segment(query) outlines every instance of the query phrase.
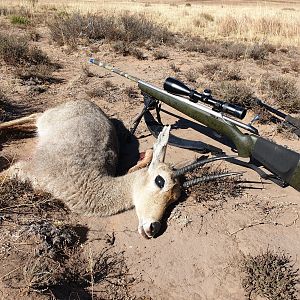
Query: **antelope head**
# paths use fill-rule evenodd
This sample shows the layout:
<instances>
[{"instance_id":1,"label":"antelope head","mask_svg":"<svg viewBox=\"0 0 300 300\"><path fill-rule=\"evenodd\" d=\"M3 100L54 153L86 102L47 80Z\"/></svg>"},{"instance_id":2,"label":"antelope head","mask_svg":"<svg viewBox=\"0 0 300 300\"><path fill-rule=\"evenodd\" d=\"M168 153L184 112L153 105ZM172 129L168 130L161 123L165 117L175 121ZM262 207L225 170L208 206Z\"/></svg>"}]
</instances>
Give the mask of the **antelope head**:
<instances>
[{"instance_id":1,"label":"antelope head","mask_svg":"<svg viewBox=\"0 0 300 300\"><path fill-rule=\"evenodd\" d=\"M180 187L179 180L173 176L173 171L171 167L164 162L167 144L169 136L170 126L165 126L161 132L156 142L153 147L153 156L149 167L141 170L140 174L136 180L134 185L133 200L139 221L138 230L140 234L147 238L150 238L157 234L161 226L160 221L168 205L177 200L180 195Z\"/></svg>"},{"instance_id":2,"label":"antelope head","mask_svg":"<svg viewBox=\"0 0 300 300\"><path fill-rule=\"evenodd\" d=\"M140 171L134 183L133 192L133 201L139 221L138 230L139 233L146 238L153 238L159 231L161 226L160 222L167 207L179 198L181 190L181 186L185 188L190 187L198 183L217 179L223 177L240 174L236 172L216 174L197 178L184 182L180 185L179 177L187 172L191 171L205 164L218 160L232 158L232 156L219 156L201 160L180 169L175 170L164 162L169 135L170 130L170 126L165 126L158 137L156 142L153 147L153 156L150 164L148 168L145 168Z\"/></svg>"}]
</instances>

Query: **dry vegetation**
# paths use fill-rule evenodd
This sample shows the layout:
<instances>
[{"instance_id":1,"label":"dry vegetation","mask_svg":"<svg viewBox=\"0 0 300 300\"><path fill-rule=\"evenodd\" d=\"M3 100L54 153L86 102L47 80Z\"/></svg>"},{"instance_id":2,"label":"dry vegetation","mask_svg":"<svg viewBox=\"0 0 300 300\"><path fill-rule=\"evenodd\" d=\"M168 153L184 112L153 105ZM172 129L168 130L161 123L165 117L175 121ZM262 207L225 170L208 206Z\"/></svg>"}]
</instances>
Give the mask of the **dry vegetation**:
<instances>
[{"instance_id":1,"label":"dry vegetation","mask_svg":"<svg viewBox=\"0 0 300 300\"><path fill-rule=\"evenodd\" d=\"M121 2L117 4L110 1L103 1L75 2L67 0L61 1L59 3L47 0L39 0L33 5L32 1L21 2L26 5L25 11L31 11L40 9L58 11L80 11L85 13L93 11L107 11L110 13L119 14L129 10L136 13L144 13L155 18L158 22L167 24L171 31L186 33L196 36L201 36L215 39L219 38L235 40L242 40L254 42L261 41L284 45L299 46L300 42L299 36L300 24L299 14L292 4L286 3L286 7L271 6L266 3L259 5L250 4L241 6L237 5L203 4L195 2L189 4L177 2L158 4L143 3L135 2ZM16 14L15 5L19 5L20 1L10 1L10 7L2 5L1 14Z\"/></svg>"},{"instance_id":2,"label":"dry vegetation","mask_svg":"<svg viewBox=\"0 0 300 300\"><path fill-rule=\"evenodd\" d=\"M252 300L256 296L264 297L269 300L294 300L298 299L297 292L297 285L300 281L298 269L295 268L292 258L282 251L275 252L268 250L266 252L253 256L249 255L244 257L243 261L241 263L241 270L244 276L242 284L245 289L247 298Z\"/></svg>"},{"instance_id":3,"label":"dry vegetation","mask_svg":"<svg viewBox=\"0 0 300 300\"><path fill-rule=\"evenodd\" d=\"M228 199L238 197L242 195L243 191L242 176L232 176L230 177L226 177L216 180L200 183L196 185L185 190L185 195L187 196L191 195L193 200L198 203L202 204L210 210L220 208ZM220 167L220 164L216 164L214 165L201 167L191 172L185 176L185 180L189 180L193 178L210 176L226 173L229 171L225 168Z\"/></svg>"},{"instance_id":4,"label":"dry vegetation","mask_svg":"<svg viewBox=\"0 0 300 300\"><path fill-rule=\"evenodd\" d=\"M51 197L51 195L37 192L27 183L21 183L15 180L7 180L1 183L0 192L0 223L2 230L0 241L0 255L1 259L0 268L1 278L6 287L16 289L30 295L37 293L47 295L56 299L67 299L76 295L81 299L87 299L91 297L95 299L116 299L120 297L126 299L128 286L131 280L128 275L128 271L122 253L115 253L108 244L100 253L93 253L90 247L83 247L88 229L83 226L68 223L68 212L61 202ZM100 287L104 286L103 293L99 291L94 294L93 287L96 283Z\"/></svg>"},{"instance_id":5,"label":"dry vegetation","mask_svg":"<svg viewBox=\"0 0 300 300\"><path fill-rule=\"evenodd\" d=\"M277 122L277 132L286 135L287 130L283 123L265 110L257 106L256 96L261 97L271 104L292 114L300 111L299 69L300 23L298 8L258 5L233 6L229 5L186 3L167 3L163 4L130 2L115 3L102 1L86 2L64 0L59 3L42 0L0 2L0 54L0 65L10 77L9 87L0 86L0 121L9 120L38 109L38 102L42 99L44 106L52 106L51 98L68 99L82 91L82 95L96 102L101 100L106 110L114 112L113 117L118 116L117 109L126 107L123 117L132 119L142 99L139 89L120 85L107 76L94 73L92 67L78 66L68 69L69 54L74 61L81 55L86 62L89 55L109 55L109 60L122 60L141 64L140 72L159 81L162 76L174 74L200 90L209 87L217 98L244 106L261 116L261 123ZM110 248L115 242L108 237L106 246L98 253L92 253L86 234L88 229L69 220L69 213L61 203L49 195L32 190L31 186L14 181L4 181L0 187L0 223L1 227L0 246L0 276L6 287L31 295L43 294L52 299L138 299L130 294L129 288L132 281L123 254ZM249 299L256 295L273 300L296 299L298 272L291 263L292 259L283 253L267 252L260 255L244 257L240 270L244 276L242 284ZM210 211L220 211L228 199L243 197L244 191L240 176L197 185L185 191L186 196L191 196L198 208L200 203ZM227 171L217 166L199 169L188 175L187 178ZM157 67L154 74L146 73L150 65ZM1 133L1 146L9 139ZM68 72L73 72L69 78L64 78ZM64 58L56 61L61 54ZM3 163L0 169L7 167ZM17 97L21 89L21 97Z\"/></svg>"}]
</instances>

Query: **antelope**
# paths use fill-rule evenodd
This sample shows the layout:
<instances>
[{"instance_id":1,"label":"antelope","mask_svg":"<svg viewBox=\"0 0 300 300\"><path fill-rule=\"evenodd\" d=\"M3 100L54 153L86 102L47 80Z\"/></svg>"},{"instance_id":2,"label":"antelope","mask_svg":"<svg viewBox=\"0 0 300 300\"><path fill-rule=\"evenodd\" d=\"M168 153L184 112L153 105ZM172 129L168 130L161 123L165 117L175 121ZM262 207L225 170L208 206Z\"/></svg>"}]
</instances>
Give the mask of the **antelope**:
<instances>
[{"instance_id":1,"label":"antelope","mask_svg":"<svg viewBox=\"0 0 300 300\"><path fill-rule=\"evenodd\" d=\"M72 211L84 215L110 216L135 207L138 220L138 231L144 238L152 238L159 232L161 225L160 221L167 207L180 197L180 184L178 177L189 169L185 168L174 171L169 165L164 162L167 144L169 136L170 126L165 126L155 142L152 155L148 154L146 160L151 161L147 167L143 161L124 176L116 176L116 169L118 162L118 154L119 148L116 131L112 123L103 111L94 103L83 100L65 102L40 114L36 114L0 124L0 129L28 127L35 128L37 132L37 143L29 159L20 161L11 166L7 171L7 175L11 178L30 182L35 189L42 190L51 194L62 201Z\"/></svg>"}]
</instances>

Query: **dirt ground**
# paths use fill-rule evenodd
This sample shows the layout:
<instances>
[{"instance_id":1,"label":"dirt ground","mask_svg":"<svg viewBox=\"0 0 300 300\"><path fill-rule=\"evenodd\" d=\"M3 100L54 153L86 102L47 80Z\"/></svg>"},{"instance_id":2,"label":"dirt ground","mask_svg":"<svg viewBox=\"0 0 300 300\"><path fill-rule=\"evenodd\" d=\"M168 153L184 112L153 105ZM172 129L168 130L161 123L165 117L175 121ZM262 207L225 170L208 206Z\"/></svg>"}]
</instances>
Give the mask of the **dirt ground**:
<instances>
[{"instance_id":1,"label":"dirt ground","mask_svg":"<svg viewBox=\"0 0 300 300\"><path fill-rule=\"evenodd\" d=\"M295 269L300 268L299 258L300 252L300 210L299 193L290 187L284 188L263 180L254 172L247 169L242 178L244 187L241 195L220 201L196 201L192 194L169 209L166 215L164 229L158 237L150 240L143 239L137 232L137 218L134 210L107 218L87 217L70 213L68 217L73 223L80 224L88 228L86 240L82 247L89 249L94 253L100 252L105 242L105 237L114 235L113 251L123 252L130 276L135 279L129 288L130 299L190 299L205 300L230 299L235 300L248 299L242 286L241 261L244 255L256 255L267 250L284 251L290 255ZM42 111L65 101L77 99L87 99L96 103L111 117L121 119L127 127L142 108L142 97L128 98L125 89L129 87L136 89L135 85L125 79L87 63L90 57L95 57L156 85L160 87L167 76L176 76L186 81L184 74L191 68L201 67L208 62L216 62L226 65L232 65L242 70L242 77L256 87L258 79L267 71L273 74L282 74L284 68L290 61L299 59L299 53L288 54L281 52L274 55L275 64L268 60L262 64L250 59L237 61L216 58L193 52L181 51L168 47L162 48L169 53L168 58L156 60L149 50L147 60L139 60L131 56L121 56L112 51L111 46L107 44L97 44L88 47L80 46L78 50L72 52L49 41L49 32L44 26L36 28L41 38L33 43L46 52L52 61L61 64L62 68L55 71L52 75L58 79L55 83L47 84L44 93L37 93L34 86L15 77L12 68L4 64L0 66L0 85L4 90L8 98L35 111ZM29 157L35 143L35 137L14 140L9 139L1 144L1 157L16 161L21 158ZM295 150L300 151L299 139L291 138L276 132L275 125L258 125L261 134ZM175 165L182 164L199 156L197 153L169 146L167 153L167 161ZM37 293L22 294L18 289L11 289L0 282L0 299L52 299ZM231 149L190 128L174 130L174 134L210 143L222 148L228 154L232 153ZM154 138L148 134L143 122L138 128L136 135L139 139L139 150L143 151L153 145ZM109 93L103 97L99 97L92 91L103 85L105 81L110 81ZM204 88L209 82L205 76L201 76L197 83L189 83L189 85ZM164 116L164 122L174 124L175 118ZM229 170L246 170L236 166L225 164ZM181 71L175 72L170 66L176 64ZM268 299L253 294L250 299ZM18 28L14 30L22 33L23 29ZM81 299L74 296L69 299ZM254 115L250 112L249 120ZM224 167L225 163L216 164Z\"/></svg>"}]
</instances>

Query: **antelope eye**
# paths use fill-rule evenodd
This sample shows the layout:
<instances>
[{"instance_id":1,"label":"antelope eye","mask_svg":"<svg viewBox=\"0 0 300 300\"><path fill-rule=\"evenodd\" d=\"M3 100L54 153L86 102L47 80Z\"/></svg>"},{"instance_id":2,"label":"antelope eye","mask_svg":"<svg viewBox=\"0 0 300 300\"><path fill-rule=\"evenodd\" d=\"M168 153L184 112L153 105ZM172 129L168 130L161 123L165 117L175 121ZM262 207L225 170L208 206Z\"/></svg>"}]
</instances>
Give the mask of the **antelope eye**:
<instances>
[{"instance_id":1,"label":"antelope eye","mask_svg":"<svg viewBox=\"0 0 300 300\"><path fill-rule=\"evenodd\" d=\"M158 187L162 189L164 187L165 181L159 174L155 179L155 182Z\"/></svg>"}]
</instances>

